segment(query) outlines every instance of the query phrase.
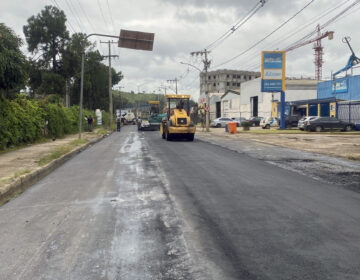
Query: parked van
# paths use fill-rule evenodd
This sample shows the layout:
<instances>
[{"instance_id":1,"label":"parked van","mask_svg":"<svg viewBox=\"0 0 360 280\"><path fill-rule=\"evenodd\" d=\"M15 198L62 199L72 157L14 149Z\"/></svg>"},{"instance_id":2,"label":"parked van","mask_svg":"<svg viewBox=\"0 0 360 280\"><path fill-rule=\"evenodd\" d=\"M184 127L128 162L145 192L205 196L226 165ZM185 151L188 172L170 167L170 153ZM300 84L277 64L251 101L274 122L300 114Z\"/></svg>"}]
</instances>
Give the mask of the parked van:
<instances>
[{"instance_id":1,"label":"parked van","mask_svg":"<svg viewBox=\"0 0 360 280\"><path fill-rule=\"evenodd\" d=\"M267 117L263 118L260 122L260 126L264 129L270 129L270 127L278 127L278 119L273 117Z\"/></svg>"}]
</instances>

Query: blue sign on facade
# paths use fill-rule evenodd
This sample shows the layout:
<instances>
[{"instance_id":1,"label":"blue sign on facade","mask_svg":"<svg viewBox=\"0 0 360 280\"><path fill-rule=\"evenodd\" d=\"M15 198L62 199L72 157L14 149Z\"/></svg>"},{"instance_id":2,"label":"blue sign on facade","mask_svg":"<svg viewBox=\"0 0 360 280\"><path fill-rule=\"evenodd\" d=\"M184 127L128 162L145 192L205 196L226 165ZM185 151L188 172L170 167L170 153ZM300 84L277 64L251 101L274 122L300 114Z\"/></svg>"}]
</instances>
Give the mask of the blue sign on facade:
<instances>
[{"instance_id":1,"label":"blue sign on facade","mask_svg":"<svg viewBox=\"0 0 360 280\"><path fill-rule=\"evenodd\" d=\"M360 75L353 76L349 76L342 78L336 79L337 84L335 92L334 85L334 81L330 80L318 83L317 90L317 95L318 99L332 98L335 97L341 100L360 100ZM343 81L346 80L346 82Z\"/></svg>"},{"instance_id":2,"label":"blue sign on facade","mask_svg":"<svg viewBox=\"0 0 360 280\"><path fill-rule=\"evenodd\" d=\"M348 92L348 79L346 78L340 78L342 79L337 79L333 82L332 89L332 93L344 93Z\"/></svg>"}]
</instances>

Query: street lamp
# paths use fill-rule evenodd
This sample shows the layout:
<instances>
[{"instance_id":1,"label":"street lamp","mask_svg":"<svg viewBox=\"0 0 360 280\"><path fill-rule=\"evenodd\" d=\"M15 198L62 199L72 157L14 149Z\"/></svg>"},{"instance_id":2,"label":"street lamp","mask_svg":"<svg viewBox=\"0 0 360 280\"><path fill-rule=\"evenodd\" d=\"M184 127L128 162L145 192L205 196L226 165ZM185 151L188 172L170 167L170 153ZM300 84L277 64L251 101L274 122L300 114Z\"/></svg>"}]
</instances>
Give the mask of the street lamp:
<instances>
[{"instance_id":1,"label":"street lamp","mask_svg":"<svg viewBox=\"0 0 360 280\"><path fill-rule=\"evenodd\" d=\"M206 99L206 103L208 107L205 113L206 115L206 131L208 132L210 131L209 127L210 117L209 115L210 103L207 83L207 64L205 64L205 89ZM194 65L187 63L183 62L179 62L182 64L187 65L192 67L200 72L201 75L202 71L202 70ZM201 76L200 78L200 85L201 83ZM207 62L207 57L206 60ZM201 92L201 89L200 90Z\"/></svg>"},{"instance_id":2,"label":"street lamp","mask_svg":"<svg viewBox=\"0 0 360 280\"><path fill-rule=\"evenodd\" d=\"M85 44L87 39L92 36L108 37L113 38L119 38L119 36L110 35L94 33L91 33L84 38L82 49L82 53L81 70L81 79L80 96L80 100L79 119L79 139L81 139L82 125L82 119L83 101L83 86L84 74L84 70L85 50ZM112 118L112 115L109 117Z\"/></svg>"},{"instance_id":3,"label":"street lamp","mask_svg":"<svg viewBox=\"0 0 360 280\"><path fill-rule=\"evenodd\" d=\"M196 69L197 70L201 73L203 71L201 69L191 64L183 62L179 62L182 64L190 66Z\"/></svg>"}]
</instances>

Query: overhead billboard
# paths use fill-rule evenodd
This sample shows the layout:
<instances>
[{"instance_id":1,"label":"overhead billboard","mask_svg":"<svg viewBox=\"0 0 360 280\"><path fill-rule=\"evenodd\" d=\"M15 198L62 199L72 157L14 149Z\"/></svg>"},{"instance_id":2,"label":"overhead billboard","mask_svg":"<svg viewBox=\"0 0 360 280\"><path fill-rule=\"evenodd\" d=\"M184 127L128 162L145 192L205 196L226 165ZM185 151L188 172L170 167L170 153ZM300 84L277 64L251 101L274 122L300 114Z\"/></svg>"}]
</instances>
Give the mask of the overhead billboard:
<instances>
[{"instance_id":1,"label":"overhead billboard","mask_svg":"<svg viewBox=\"0 0 360 280\"><path fill-rule=\"evenodd\" d=\"M285 51L263 51L261 58L262 63L261 72L261 92L278 92L285 91Z\"/></svg>"},{"instance_id":2,"label":"overhead billboard","mask_svg":"<svg viewBox=\"0 0 360 280\"><path fill-rule=\"evenodd\" d=\"M125 48L140 50L152 51L153 49L153 45L155 33L150 33L135 31L125 30L121 30L120 33L120 37L118 43L118 47Z\"/></svg>"}]
</instances>

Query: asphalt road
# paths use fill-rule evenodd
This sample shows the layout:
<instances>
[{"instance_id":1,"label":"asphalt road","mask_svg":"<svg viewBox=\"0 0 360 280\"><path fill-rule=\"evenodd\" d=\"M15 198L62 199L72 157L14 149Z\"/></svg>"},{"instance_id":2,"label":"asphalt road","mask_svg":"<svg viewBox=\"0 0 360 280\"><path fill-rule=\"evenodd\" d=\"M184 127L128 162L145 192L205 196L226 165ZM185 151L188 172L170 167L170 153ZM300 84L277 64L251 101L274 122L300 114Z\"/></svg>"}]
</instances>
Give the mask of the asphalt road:
<instances>
[{"instance_id":1,"label":"asphalt road","mask_svg":"<svg viewBox=\"0 0 360 280\"><path fill-rule=\"evenodd\" d=\"M18 197L0 208L0 279L179 279L360 279L360 193L324 183L234 151L200 141L191 142L162 140L158 132L137 132L132 125L123 129L91 147L71 160Z\"/></svg>"}]
</instances>

